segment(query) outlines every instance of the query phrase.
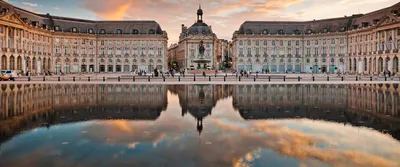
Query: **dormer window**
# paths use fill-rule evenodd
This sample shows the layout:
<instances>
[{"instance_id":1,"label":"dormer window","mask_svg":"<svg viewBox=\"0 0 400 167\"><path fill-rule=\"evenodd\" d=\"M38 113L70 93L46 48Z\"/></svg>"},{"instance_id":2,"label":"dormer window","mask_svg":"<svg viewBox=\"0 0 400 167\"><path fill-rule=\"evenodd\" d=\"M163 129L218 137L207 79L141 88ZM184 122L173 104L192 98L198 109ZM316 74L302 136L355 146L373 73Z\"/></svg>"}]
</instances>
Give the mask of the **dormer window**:
<instances>
[{"instance_id":1,"label":"dormer window","mask_svg":"<svg viewBox=\"0 0 400 167\"><path fill-rule=\"evenodd\" d=\"M106 34L106 31L103 29L101 29L100 32L100 34Z\"/></svg>"},{"instance_id":2,"label":"dormer window","mask_svg":"<svg viewBox=\"0 0 400 167\"><path fill-rule=\"evenodd\" d=\"M264 34L268 34L269 33L268 29L264 29L262 33Z\"/></svg>"},{"instance_id":3,"label":"dormer window","mask_svg":"<svg viewBox=\"0 0 400 167\"><path fill-rule=\"evenodd\" d=\"M278 34L284 34L284 32L281 28L279 31L278 29Z\"/></svg>"},{"instance_id":4,"label":"dormer window","mask_svg":"<svg viewBox=\"0 0 400 167\"><path fill-rule=\"evenodd\" d=\"M346 31L346 27L342 26L340 30L343 32Z\"/></svg>"},{"instance_id":5,"label":"dormer window","mask_svg":"<svg viewBox=\"0 0 400 167\"><path fill-rule=\"evenodd\" d=\"M362 22L362 27L368 27L369 23L367 22Z\"/></svg>"},{"instance_id":6,"label":"dormer window","mask_svg":"<svg viewBox=\"0 0 400 167\"><path fill-rule=\"evenodd\" d=\"M353 29L357 29L358 27L358 25L353 25Z\"/></svg>"},{"instance_id":7,"label":"dormer window","mask_svg":"<svg viewBox=\"0 0 400 167\"><path fill-rule=\"evenodd\" d=\"M204 31L202 31L202 34L206 34L206 32Z\"/></svg>"},{"instance_id":8,"label":"dormer window","mask_svg":"<svg viewBox=\"0 0 400 167\"><path fill-rule=\"evenodd\" d=\"M59 31L60 29L60 27L59 26L55 26L54 29L55 31Z\"/></svg>"},{"instance_id":9,"label":"dormer window","mask_svg":"<svg viewBox=\"0 0 400 167\"><path fill-rule=\"evenodd\" d=\"M323 31L325 33L329 32L328 31L328 28L324 28Z\"/></svg>"},{"instance_id":10,"label":"dormer window","mask_svg":"<svg viewBox=\"0 0 400 167\"><path fill-rule=\"evenodd\" d=\"M249 29L245 32L248 34L252 34L252 30Z\"/></svg>"},{"instance_id":11,"label":"dormer window","mask_svg":"<svg viewBox=\"0 0 400 167\"><path fill-rule=\"evenodd\" d=\"M117 29L116 34L122 34L122 30L121 29Z\"/></svg>"},{"instance_id":12,"label":"dormer window","mask_svg":"<svg viewBox=\"0 0 400 167\"><path fill-rule=\"evenodd\" d=\"M299 35L300 35L300 31L298 30L294 30L294 34Z\"/></svg>"},{"instance_id":13,"label":"dormer window","mask_svg":"<svg viewBox=\"0 0 400 167\"><path fill-rule=\"evenodd\" d=\"M375 24L376 24L381 20L377 19L374 19L373 22Z\"/></svg>"},{"instance_id":14,"label":"dormer window","mask_svg":"<svg viewBox=\"0 0 400 167\"><path fill-rule=\"evenodd\" d=\"M47 25L46 24L42 24L42 28L45 29L47 29Z\"/></svg>"},{"instance_id":15,"label":"dormer window","mask_svg":"<svg viewBox=\"0 0 400 167\"><path fill-rule=\"evenodd\" d=\"M73 27L72 30L72 32L75 32L73 33L77 32L77 28L75 27Z\"/></svg>"},{"instance_id":16,"label":"dormer window","mask_svg":"<svg viewBox=\"0 0 400 167\"><path fill-rule=\"evenodd\" d=\"M307 31L307 34L311 34L312 32L311 28L310 30L309 28Z\"/></svg>"},{"instance_id":17,"label":"dormer window","mask_svg":"<svg viewBox=\"0 0 400 167\"><path fill-rule=\"evenodd\" d=\"M93 34L93 29L89 29L88 32L89 34Z\"/></svg>"},{"instance_id":18,"label":"dormer window","mask_svg":"<svg viewBox=\"0 0 400 167\"><path fill-rule=\"evenodd\" d=\"M133 29L132 33L135 34L139 34L139 31L137 29Z\"/></svg>"},{"instance_id":19,"label":"dormer window","mask_svg":"<svg viewBox=\"0 0 400 167\"><path fill-rule=\"evenodd\" d=\"M156 32L152 29L150 29L149 32L149 34L154 34Z\"/></svg>"},{"instance_id":20,"label":"dormer window","mask_svg":"<svg viewBox=\"0 0 400 167\"><path fill-rule=\"evenodd\" d=\"M32 21L32 25L35 26L39 25L38 24L38 22L36 21Z\"/></svg>"}]
</instances>

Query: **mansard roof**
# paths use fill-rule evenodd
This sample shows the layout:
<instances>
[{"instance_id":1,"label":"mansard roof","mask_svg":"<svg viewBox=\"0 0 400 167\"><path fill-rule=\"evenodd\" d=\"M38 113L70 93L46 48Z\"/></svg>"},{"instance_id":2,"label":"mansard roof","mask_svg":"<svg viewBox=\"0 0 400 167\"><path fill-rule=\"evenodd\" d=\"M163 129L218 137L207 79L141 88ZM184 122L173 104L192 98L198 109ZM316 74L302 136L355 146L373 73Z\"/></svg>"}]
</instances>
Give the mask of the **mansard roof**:
<instances>
[{"instance_id":1,"label":"mansard roof","mask_svg":"<svg viewBox=\"0 0 400 167\"><path fill-rule=\"evenodd\" d=\"M349 17L343 17L327 19L320 20L306 21L247 21L242 24L239 29L236 33L239 34L298 34L321 33L343 31L360 28L366 25L362 25L368 23L368 26L376 24L376 21L380 21L384 17L388 15L396 15L396 17L400 17L400 2L389 7L365 14L361 14L353 15Z\"/></svg>"},{"instance_id":2,"label":"mansard roof","mask_svg":"<svg viewBox=\"0 0 400 167\"><path fill-rule=\"evenodd\" d=\"M349 23L350 17L342 17L340 18L336 18L320 20L306 21L302 22L298 21L247 21L242 24L239 29L238 33L241 34L295 34L312 33L316 33L333 32L342 31L342 28L345 27L347 28Z\"/></svg>"},{"instance_id":3,"label":"mansard roof","mask_svg":"<svg viewBox=\"0 0 400 167\"><path fill-rule=\"evenodd\" d=\"M87 33L91 28L93 31L93 33L100 33L101 30L105 30L106 34L115 34L119 29L122 34L163 34L163 31L160 26L156 21L100 21L72 18L57 16L53 16L49 14L39 14L20 8L14 6L4 1L0 1L0 6L1 16L10 13L14 13L20 17L25 23L30 24L34 24L34 23L38 26L46 26L47 28L55 30L57 26L59 31L68 32L72 32L73 27L78 31L76 32Z\"/></svg>"}]
</instances>

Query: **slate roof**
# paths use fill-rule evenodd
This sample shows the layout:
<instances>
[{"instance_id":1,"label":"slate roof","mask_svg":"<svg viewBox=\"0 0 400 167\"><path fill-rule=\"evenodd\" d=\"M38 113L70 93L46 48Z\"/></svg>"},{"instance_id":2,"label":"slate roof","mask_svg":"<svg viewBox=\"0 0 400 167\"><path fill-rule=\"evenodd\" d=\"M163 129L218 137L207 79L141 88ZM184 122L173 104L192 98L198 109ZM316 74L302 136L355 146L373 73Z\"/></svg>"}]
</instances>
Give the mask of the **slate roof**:
<instances>
[{"instance_id":1,"label":"slate roof","mask_svg":"<svg viewBox=\"0 0 400 167\"><path fill-rule=\"evenodd\" d=\"M400 2L389 7L365 14L360 14L354 15L347 17L332 18L328 19L307 21L246 21L242 24L236 34L298 34L319 33L343 31L356 28L353 26L357 24L357 28L362 27L362 23L368 22L372 26L374 19L380 19L385 16L395 11L400 14Z\"/></svg>"},{"instance_id":2,"label":"slate roof","mask_svg":"<svg viewBox=\"0 0 400 167\"><path fill-rule=\"evenodd\" d=\"M117 32L117 28L121 30L123 34L132 34L134 30L138 30L138 34L163 34L163 31L160 26L156 21L100 21L80 19L76 18L72 18L57 16L53 16L49 14L39 14L31 12L21 8L16 7L4 1L0 1L0 5L1 11L5 11L3 14L14 13L18 15L24 22L28 24L33 24L35 21L38 26L46 25L50 29L54 30L57 25L60 31L68 32L72 32L72 28L76 28L78 32L87 33L89 29L93 29L94 33L99 33L103 28L108 34L112 34Z\"/></svg>"}]
</instances>

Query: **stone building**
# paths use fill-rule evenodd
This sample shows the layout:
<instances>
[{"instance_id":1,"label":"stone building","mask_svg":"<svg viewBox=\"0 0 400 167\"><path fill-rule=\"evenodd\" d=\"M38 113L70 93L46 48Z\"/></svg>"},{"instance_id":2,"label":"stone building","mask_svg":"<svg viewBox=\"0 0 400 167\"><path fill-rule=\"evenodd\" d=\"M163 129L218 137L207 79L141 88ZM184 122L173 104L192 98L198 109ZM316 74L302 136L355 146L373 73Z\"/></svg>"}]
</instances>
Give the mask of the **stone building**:
<instances>
[{"instance_id":1,"label":"stone building","mask_svg":"<svg viewBox=\"0 0 400 167\"><path fill-rule=\"evenodd\" d=\"M0 47L2 48L0 52L1 57L0 69L5 69L25 71L30 71L33 73L43 73L48 71L55 72L73 73L78 72L127 72L137 70L146 70L150 71L156 68L163 70L167 64L166 60L167 44L167 33L161 29L160 25L154 21L97 21L63 17L46 14L37 14L11 5L4 1L0 1Z\"/></svg>"},{"instance_id":2,"label":"stone building","mask_svg":"<svg viewBox=\"0 0 400 167\"><path fill-rule=\"evenodd\" d=\"M242 70L265 71L280 73L285 72L330 73L343 72L363 74L382 74L384 70L389 70L394 73L399 72L398 59L398 52L400 36L400 2L390 7L362 15L362 14L345 17L300 22L284 21L245 21L233 35L233 52L235 59L235 69Z\"/></svg>"},{"instance_id":3,"label":"stone building","mask_svg":"<svg viewBox=\"0 0 400 167\"><path fill-rule=\"evenodd\" d=\"M203 20L203 11L200 6L197 12L197 20L192 26L188 28L182 24L181 28L181 32L179 38L178 47L171 47L168 51L177 53L176 58L177 64L180 64L180 69L205 69L209 68L213 69L217 68L216 53L216 47L218 39L215 33L213 33L211 26L207 25ZM199 54L199 48L202 41L205 49L205 50L203 55Z\"/></svg>"}]
</instances>

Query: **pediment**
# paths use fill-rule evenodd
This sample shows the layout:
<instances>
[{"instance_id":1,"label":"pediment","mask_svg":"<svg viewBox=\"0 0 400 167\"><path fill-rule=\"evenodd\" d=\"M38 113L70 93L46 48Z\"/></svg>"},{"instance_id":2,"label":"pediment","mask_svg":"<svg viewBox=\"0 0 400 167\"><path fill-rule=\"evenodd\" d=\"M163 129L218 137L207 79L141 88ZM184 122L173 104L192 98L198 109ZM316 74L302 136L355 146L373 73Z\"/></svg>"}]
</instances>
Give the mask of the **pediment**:
<instances>
[{"instance_id":1,"label":"pediment","mask_svg":"<svg viewBox=\"0 0 400 167\"><path fill-rule=\"evenodd\" d=\"M26 24L15 14L13 13L6 15L0 18L2 20L17 24L24 25Z\"/></svg>"},{"instance_id":2,"label":"pediment","mask_svg":"<svg viewBox=\"0 0 400 167\"><path fill-rule=\"evenodd\" d=\"M214 38L211 36L197 35L191 35L193 36L188 36L187 39L190 40L211 40Z\"/></svg>"},{"instance_id":3,"label":"pediment","mask_svg":"<svg viewBox=\"0 0 400 167\"><path fill-rule=\"evenodd\" d=\"M376 25L377 27L382 26L388 25L400 22L400 19L392 15L387 15L383 17L382 17L381 21L378 21L380 22Z\"/></svg>"}]
</instances>

